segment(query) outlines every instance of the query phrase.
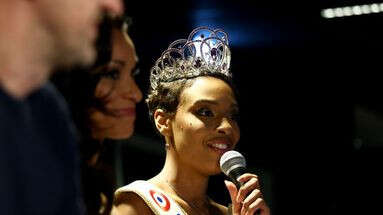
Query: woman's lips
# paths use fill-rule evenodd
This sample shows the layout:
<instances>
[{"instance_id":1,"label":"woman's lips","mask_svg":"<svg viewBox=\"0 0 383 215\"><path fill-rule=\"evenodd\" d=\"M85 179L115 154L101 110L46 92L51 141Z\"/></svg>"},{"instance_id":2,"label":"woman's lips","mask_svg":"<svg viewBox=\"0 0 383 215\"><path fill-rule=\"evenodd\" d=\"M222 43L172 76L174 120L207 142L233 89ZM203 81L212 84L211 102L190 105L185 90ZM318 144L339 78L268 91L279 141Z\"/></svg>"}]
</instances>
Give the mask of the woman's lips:
<instances>
[{"instance_id":1,"label":"woman's lips","mask_svg":"<svg viewBox=\"0 0 383 215\"><path fill-rule=\"evenodd\" d=\"M232 146L232 145L231 141L224 139L219 139L217 140L209 141L207 145L208 145L209 148L216 152L217 152L222 155L224 153L227 151L231 150Z\"/></svg>"},{"instance_id":2,"label":"woman's lips","mask_svg":"<svg viewBox=\"0 0 383 215\"><path fill-rule=\"evenodd\" d=\"M135 108L123 108L121 109L116 109L112 111L116 116L121 117L131 117L136 116L136 112Z\"/></svg>"}]
</instances>

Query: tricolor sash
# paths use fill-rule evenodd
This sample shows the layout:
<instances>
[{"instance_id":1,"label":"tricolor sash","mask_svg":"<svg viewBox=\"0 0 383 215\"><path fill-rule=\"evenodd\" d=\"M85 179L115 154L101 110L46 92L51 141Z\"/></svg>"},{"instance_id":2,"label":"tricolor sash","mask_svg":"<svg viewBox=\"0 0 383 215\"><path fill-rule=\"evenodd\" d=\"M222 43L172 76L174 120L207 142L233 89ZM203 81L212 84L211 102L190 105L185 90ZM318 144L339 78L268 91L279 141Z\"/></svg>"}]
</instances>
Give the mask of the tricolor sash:
<instances>
[{"instance_id":1,"label":"tricolor sash","mask_svg":"<svg viewBox=\"0 0 383 215\"><path fill-rule=\"evenodd\" d=\"M140 196L154 213L154 214L159 215L187 215L175 201L168 195L163 192L163 191L152 184L146 181L138 180L116 190L115 195L117 197L120 193L127 192L133 192Z\"/></svg>"}]
</instances>

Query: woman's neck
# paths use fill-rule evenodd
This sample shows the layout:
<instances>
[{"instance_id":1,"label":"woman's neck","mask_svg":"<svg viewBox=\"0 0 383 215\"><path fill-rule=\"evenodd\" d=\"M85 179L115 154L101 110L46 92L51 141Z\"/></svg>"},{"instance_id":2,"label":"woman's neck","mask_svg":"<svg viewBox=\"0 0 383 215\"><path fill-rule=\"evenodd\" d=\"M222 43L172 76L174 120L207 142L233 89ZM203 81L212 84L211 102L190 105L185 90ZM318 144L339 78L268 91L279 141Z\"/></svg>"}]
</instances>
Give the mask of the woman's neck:
<instances>
[{"instance_id":1,"label":"woman's neck","mask_svg":"<svg viewBox=\"0 0 383 215\"><path fill-rule=\"evenodd\" d=\"M188 203L193 202L198 204L202 204L207 199L206 190L207 192L208 181L209 177L200 173L195 169L194 169L189 166L181 164L177 160L174 155L171 155L171 152L167 152L165 164L161 172L157 176L153 178L153 183L160 183L159 185L163 188L165 185L165 190L172 192Z\"/></svg>"},{"instance_id":2,"label":"woman's neck","mask_svg":"<svg viewBox=\"0 0 383 215\"><path fill-rule=\"evenodd\" d=\"M96 149L93 154L88 157L87 161L86 161L89 166L94 167L96 166L99 160L100 155L101 151L102 146L103 148L103 144L105 140L106 139L99 139L93 138L91 142L92 144L96 144L95 145L91 147L95 147Z\"/></svg>"}]
</instances>

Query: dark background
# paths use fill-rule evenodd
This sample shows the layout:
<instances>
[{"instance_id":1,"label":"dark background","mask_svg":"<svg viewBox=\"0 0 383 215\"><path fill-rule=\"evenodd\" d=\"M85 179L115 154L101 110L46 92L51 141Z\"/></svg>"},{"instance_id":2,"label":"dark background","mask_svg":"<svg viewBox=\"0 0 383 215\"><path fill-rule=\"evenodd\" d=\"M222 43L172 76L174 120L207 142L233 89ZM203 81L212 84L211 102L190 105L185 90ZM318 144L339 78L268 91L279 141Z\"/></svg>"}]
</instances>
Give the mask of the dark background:
<instances>
[{"instance_id":1,"label":"dark background","mask_svg":"<svg viewBox=\"0 0 383 215\"><path fill-rule=\"evenodd\" d=\"M135 43L140 62L141 74L137 77L137 81L145 94L148 88L149 69L171 42L177 39L186 38L193 28L204 25L213 28L222 28L229 33L229 38L232 55L232 69L240 94L239 100L241 112L241 138L238 149L246 156L250 170L261 176L265 197L275 214L383 214L380 207L382 178L380 175L383 145L383 108L381 94L381 68L383 64L381 60L383 13L330 19L321 18L321 10L327 8L380 2L349 0L312 0L308 1L242 0L192 0L183 1L126 1L126 13L133 18L134 25L130 28L130 33ZM138 106L138 117L136 129L136 138L145 137L145 146L149 150L158 150L161 140L154 130L148 118L146 105L142 102ZM213 177L209 192L213 199L226 204L229 198L222 181L223 176ZM148 167L155 174L159 169Z\"/></svg>"}]
</instances>

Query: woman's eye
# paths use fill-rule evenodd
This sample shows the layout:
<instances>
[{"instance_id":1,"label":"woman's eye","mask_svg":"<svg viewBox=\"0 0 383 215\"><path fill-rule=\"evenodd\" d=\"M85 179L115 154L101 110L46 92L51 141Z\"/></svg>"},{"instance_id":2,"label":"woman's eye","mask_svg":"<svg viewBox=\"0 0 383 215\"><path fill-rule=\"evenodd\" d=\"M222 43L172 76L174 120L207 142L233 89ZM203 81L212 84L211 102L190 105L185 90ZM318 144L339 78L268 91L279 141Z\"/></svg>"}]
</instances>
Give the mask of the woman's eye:
<instances>
[{"instance_id":1,"label":"woman's eye","mask_svg":"<svg viewBox=\"0 0 383 215\"><path fill-rule=\"evenodd\" d=\"M102 76L102 77L111 79L115 80L119 79L120 73L118 69L113 69L106 71L100 75Z\"/></svg>"},{"instance_id":2,"label":"woman's eye","mask_svg":"<svg viewBox=\"0 0 383 215\"><path fill-rule=\"evenodd\" d=\"M209 117L213 117L214 115L212 111L210 109L206 108L201 108L197 110L197 114L200 116Z\"/></svg>"}]
</instances>

